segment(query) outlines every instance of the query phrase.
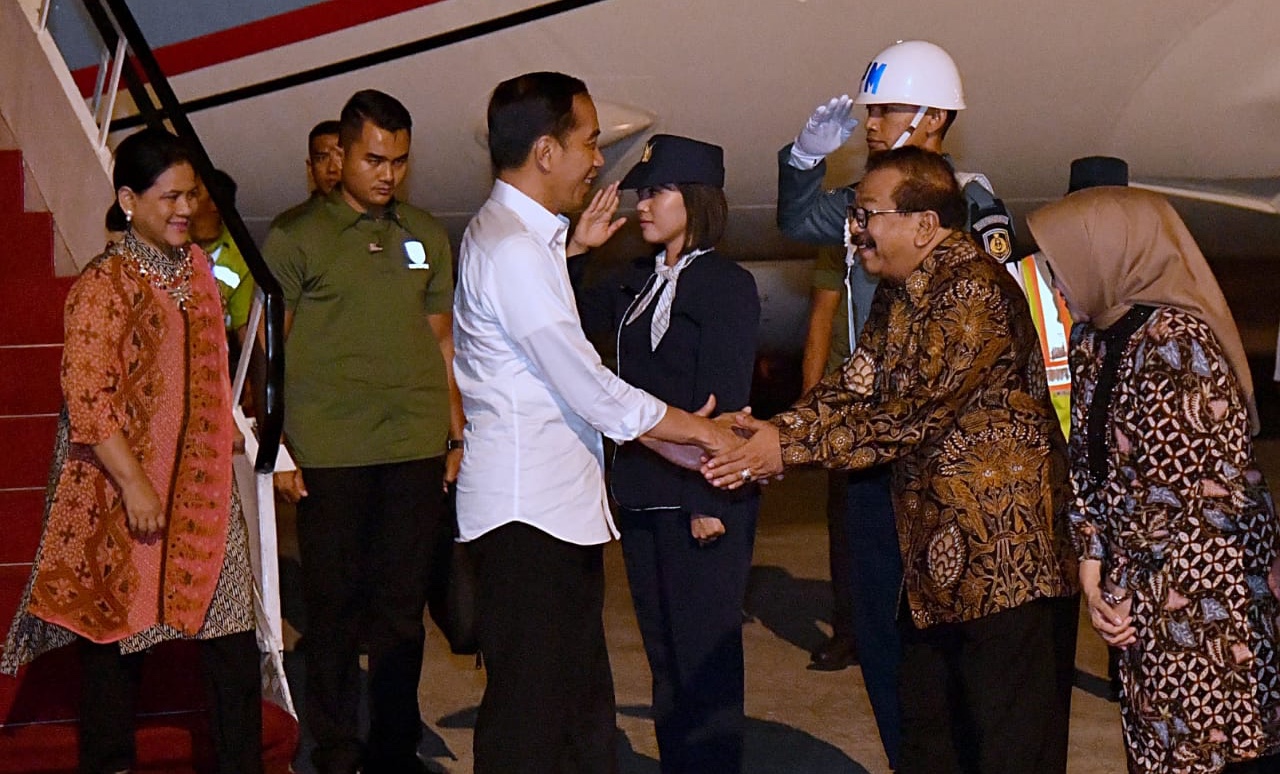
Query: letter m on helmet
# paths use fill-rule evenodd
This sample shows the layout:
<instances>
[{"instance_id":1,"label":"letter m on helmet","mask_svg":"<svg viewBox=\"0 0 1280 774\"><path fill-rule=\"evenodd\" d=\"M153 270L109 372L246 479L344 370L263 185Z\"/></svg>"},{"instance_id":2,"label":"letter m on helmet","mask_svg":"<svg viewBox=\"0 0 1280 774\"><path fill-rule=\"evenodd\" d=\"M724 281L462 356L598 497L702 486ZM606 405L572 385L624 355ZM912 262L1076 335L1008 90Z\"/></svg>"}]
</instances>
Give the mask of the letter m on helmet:
<instances>
[{"instance_id":1,"label":"letter m on helmet","mask_svg":"<svg viewBox=\"0 0 1280 774\"><path fill-rule=\"evenodd\" d=\"M872 61L868 65L863 77L862 88L863 93L877 94L881 79L887 67L887 63L883 63Z\"/></svg>"}]
</instances>

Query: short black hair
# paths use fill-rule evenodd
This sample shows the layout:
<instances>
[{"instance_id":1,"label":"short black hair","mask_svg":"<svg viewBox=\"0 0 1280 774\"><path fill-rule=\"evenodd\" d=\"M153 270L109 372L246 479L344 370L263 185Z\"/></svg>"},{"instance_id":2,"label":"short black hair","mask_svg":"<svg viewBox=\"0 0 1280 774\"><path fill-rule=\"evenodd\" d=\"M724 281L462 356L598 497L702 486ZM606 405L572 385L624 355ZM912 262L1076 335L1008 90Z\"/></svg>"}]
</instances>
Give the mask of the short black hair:
<instances>
[{"instance_id":1,"label":"short black hair","mask_svg":"<svg viewBox=\"0 0 1280 774\"><path fill-rule=\"evenodd\" d=\"M339 121L339 142L344 149L361 136L365 122L368 122L385 131L393 133L401 131L412 132L412 120L409 112L397 99L383 92L371 88L355 92L342 109Z\"/></svg>"},{"instance_id":2,"label":"short black hair","mask_svg":"<svg viewBox=\"0 0 1280 774\"><path fill-rule=\"evenodd\" d=\"M238 190L238 186L234 179L227 173L220 169L214 168L209 175L202 180L207 189L211 192L215 190L225 193L230 199L233 207L235 206L235 202Z\"/></svg>"},{"instance_id":3,"label":"short black hair","mask_svg":"<svg viewBox=\"0 0 1280 774\"><path fill-rule=\"evenodd\" d=\"M578 78L556 72L535 72L524 74L500 83L493 91L487 109L488 140L491 162L495 173L520 167L525 162L538 138L550 135L563 144L567 136L575 127L573 100L579 94L588 95L586 84Z\"/></svg>"},{"instance_id":4,"label":"short black hair","mask_svg":"<svg viewBox=\"0 0 1280 774\"><path fill-rule=\"evenodd\" d=\"M963 194L950 164L942 155L916 146L905 146L874 155L867 161L866 174L883 169L897 170L903 176L893 192L895 208L920 212L931 211L936 213L943 228L954 230L964 230L967 220L967 210Z\"/></svg>"},{"instance_id":5,"label":"short black hair","mask_svg":"<svg viewBox=\"0 0 1280 774\"><path fill-rule=\"evenodd\" d=\"M341 126L339 120L327 119L316 124L309 132L307 149L309 156L311 148L317 138L328 135L340 135L340 130Z\"/></svg>"},{"instance_id":6,"label":"short black hair","mask_svg":"<svg viewBox=\"0 0 1280 774\"><path fill-rule=\"evenodd\" d=\"M715 248L723 236L727 221L728 209L727 201L722 188L702 183L682 183L675 186L682 195L686 212L685 242L681 254L695 250Z\"/></svg>"},{"instance_id":7,"label":"short black hair","mask_svg":"<svg viewBox=\"0 0 1280 774\"><path fill-rule=\"evenodd\" d=\"M145 128L124 139L116 148L112 173L113 187L116 192L126 187L139 194L149 189L164 172L181 163L190 164L194 169L196 153L192 144L163 129L155 128ZM113 202L106 214L105 225L108 230L119 232L127 230L129 223L118 201Z\"/></svg>"}]
</instances>

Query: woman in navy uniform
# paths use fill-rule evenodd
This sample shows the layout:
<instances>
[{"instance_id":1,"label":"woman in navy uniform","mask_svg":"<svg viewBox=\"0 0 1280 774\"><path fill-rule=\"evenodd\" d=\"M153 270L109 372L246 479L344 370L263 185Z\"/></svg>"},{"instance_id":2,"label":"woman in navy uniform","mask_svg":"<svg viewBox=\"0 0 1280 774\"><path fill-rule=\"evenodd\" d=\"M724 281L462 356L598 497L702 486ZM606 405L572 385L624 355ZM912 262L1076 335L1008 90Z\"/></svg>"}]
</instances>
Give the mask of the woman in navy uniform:
<instances>
[{"instance_id":1,"label":"woman in navy uniform","mask_svg":"<svg viewBox=\"0 0 1280 774\"><path fill-rule=\"evenodd\" d=\"M742 611L755 533L760 494L753 485L731 493L715 489L697 472L679 468L636 442L619 447L614 458L610 491L617 502L625 563L639 625L653 677L653 711L663 774L741 772L743 755L744 687ZM760 303L752 274L715 251L727 218L722 148L679 136L655 135L646 146L642 160L623 178L620 188L638 191L637 217L644 240L658 248L656 255L633 261L621 281L579 298L584 324L590 330L608 329L616 336L619 376L670 404L694 412L714 395L717 412L737 410L748 404L756 347Z\"/></svg>"}]
</instances>

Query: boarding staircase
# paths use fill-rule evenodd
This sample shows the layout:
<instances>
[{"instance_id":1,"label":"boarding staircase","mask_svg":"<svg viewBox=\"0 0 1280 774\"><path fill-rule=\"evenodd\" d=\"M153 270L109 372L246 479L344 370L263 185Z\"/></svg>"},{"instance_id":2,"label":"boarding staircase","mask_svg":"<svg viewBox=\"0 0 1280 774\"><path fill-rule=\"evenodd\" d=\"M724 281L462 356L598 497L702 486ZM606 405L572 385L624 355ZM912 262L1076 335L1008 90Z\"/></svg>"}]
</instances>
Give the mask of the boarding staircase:
<instances>
[{"instance_id":1,"label":"boarding staircase","mask_svg":"<svg viewBox=\"0 0 1280 774\"><path fill-rule=\"evenodd\" d=\"M63 305L75 274L106 242L100 224L111 194L104 142L106 137L77 92L47 33L40 28L29 0L0 0L0 236L0 474L0 633L7 630L30 572L41 529L46 486L61 392L59 381ZM0 774L76 771L80 669L74 646L44 655L19 673L17 680L0 675ZM191 772L208 770L212 760L203 679L194 643L174 642L159 646L145 662L139 705L137 772ZM288 772L299 742L299 725L287 706L264 700L264 763L271 774Z\"/></svg>"}]
</instances>

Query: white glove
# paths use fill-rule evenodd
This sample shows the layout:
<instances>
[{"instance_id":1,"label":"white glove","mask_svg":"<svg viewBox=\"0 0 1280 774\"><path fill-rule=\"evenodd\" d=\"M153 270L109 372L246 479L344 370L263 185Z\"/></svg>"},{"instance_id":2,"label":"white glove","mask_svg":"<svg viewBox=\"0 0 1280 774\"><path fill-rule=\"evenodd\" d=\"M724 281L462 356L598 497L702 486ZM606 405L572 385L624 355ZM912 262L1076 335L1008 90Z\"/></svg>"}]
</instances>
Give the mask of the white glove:
<instances>
[{"instance_id":1,"label":"white glove","mask_svg":"<svg viewBox=\"0 0 1280 774\"><path fill-rule=\"evenodd\" d=\"M851 115L854 103L847 94L832 99L816 108L797 137L792 147L792 160L801 163L793 165L803 169L811 168L846 142L859 122Z\"/></svg>"}]
</instances>

